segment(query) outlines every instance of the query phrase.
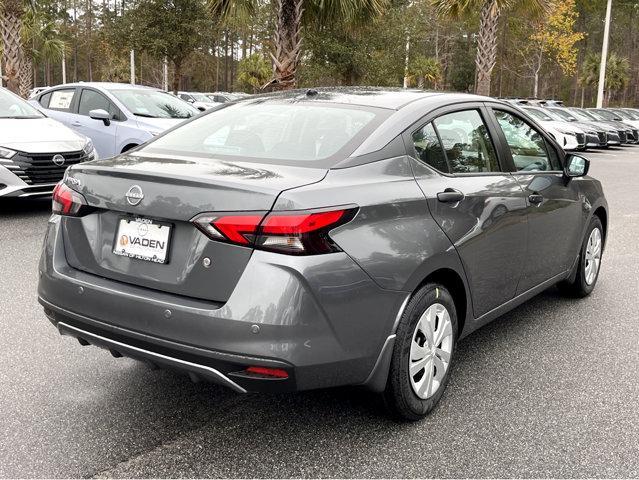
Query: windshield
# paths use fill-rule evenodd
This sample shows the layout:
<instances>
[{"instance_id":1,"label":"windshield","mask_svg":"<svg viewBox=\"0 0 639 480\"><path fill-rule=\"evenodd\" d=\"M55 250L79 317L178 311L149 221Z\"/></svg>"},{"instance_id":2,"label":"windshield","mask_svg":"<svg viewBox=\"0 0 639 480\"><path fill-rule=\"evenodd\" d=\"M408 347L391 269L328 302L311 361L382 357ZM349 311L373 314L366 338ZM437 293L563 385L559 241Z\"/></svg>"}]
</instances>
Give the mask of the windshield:
<instances>
[{"instance_id":1,"label":"windshield","mask_svg":"<svg viewBox=\"0 0 639 480\"><path fill-rule=\"evenodd\" d=\"M210 102L210 100L206 95L199 93L192 93L190 94L196 101L201 102Z\"/></svg>"},{"instance_id":2,"label":"windshield","mask_svg":"<svg viewBox=\"0 0 639 480\"><path fill-rule=\"evenodd\" d=\"M44 115L24 100L8 91L0 87L0 119L26 119L43 118Z\"/></svg>"},{"instance_id":3,"label":"windshield","mask_svg":"<svg viewBox=\"0 0 639 480\"><path fill-rule=\"evenodd\" d=\"M609 120L604 117L598 112L591 110L587 111L584 111L584 115L585 114L591 117L595 120L599 121L604 120Z\"/></svg>"},{"instance_id":4,"label":"windshield","mask_svg":"<svg viewBox=\"0 0 639 480\"><path fill-rule=\"evenodd\" d=\"M620 111L620 113L622 112L626 114L629 118L633 120L637 120L639 119L639 115L635 112L628 110L622 110L624 111Z\"/></svg>"},{"instance_id":5,"label":"windshield","mask_svg":"<svg viewBox=\"0 0 639 480\"><path fill-rule=\"evenodd\" d=\"M630 113L626 111L620 110L614 110L614 111L617 115L623 119L630 120L635 120L635 117Z\"/></svg>"},{"instance_id":6,"label":"windshield","mask_svg":"<svg viewBox=\"0 0 639 480\"><path fill-rule=\"evenodd\" d=\"M557 108L550 108L549 110L558 115L561 119L565 121L572 122L578 121L579 120L572 115L572 114L567 111L563 109Z\"/></svg>"},{"instance_id":7,"label":"windshield","mask_svg":"<svg viewBox=\"0 0 639 480\"><path fill-rule=\"evenodd\" d=\"M571 111L574 116L579 119L583 121L587 121L589 122L594 121L598 121L598 119L593 116L588 112L584 110L582 110L572 109Z\"/></svg>"},{"instance_id":8,"label":"windshield","mask_svg":"<svg viewBox=\"0 0 639 480\"><path fill-rule=\"evenodd\" d=\"M618 114L605 110L597 110L596 113L597 114L601 117L607 120L616 121L617 121L621 120Z\"/></svg>"},{"instance_id":9,"label":"windshield","mask_svg":"<svg viewBox=\"0 0 639 480\"><path fill-rule=\"evenodd\" d=\"M547 114L540 110L539 110L532 108L525 108L524 110L526 111L532 116L537 119L544 121L553 121L553 118L552 118Z\"/></svg>"},{"instance_id":10,"label":"windshield","mask_svg":"<svg viewBox=\"0 0 639 480\"><path fill-rule=\"evenodd\" d=\"M138 88L140 89L118 89L110 90L112 94L130 110L136 116L151 118L165 118L184 119L189 118L199 113L198 110L187 103L163 91Z\"/></svg>"},{"instance_id":11,"label":"windshield","mask_svg":"<svg viewBox=\"0 0 639 480\"><path fill-rule=\"evenodd\" d=\"M254 103L231 105L189 122L187 126L174 130L158 138L139 152L175 155L190 155L202 158L211 157L221 158L238 157L245 161L256 161L282 164L312 166L318 161L331 157L357 138L360 142L391 111L351 106L295 104Z\"/></svg>"}]
</instances>

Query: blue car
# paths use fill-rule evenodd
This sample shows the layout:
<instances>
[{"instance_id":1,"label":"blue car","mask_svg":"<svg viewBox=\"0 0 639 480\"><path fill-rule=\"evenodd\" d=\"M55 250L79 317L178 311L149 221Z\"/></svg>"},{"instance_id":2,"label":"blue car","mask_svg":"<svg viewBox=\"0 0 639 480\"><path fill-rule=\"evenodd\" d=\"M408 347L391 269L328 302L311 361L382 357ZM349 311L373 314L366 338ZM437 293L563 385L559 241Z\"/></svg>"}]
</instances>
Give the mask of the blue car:
<instances>
[{"instance_id":1,"label":"blue car","mask_svg":"<svg viewBox=\"0 0 639 480\"><path fill-rule=\"evenodd\" d=\"M163 131L199 113L197 109L186 102L161 90L147 87L113 83L88 83L81 82L57 86L40 93L34 97L30 101L50 117L91 139L100 157L109 158L131 149L149 140Z\"/></svg>"}]
</instances>

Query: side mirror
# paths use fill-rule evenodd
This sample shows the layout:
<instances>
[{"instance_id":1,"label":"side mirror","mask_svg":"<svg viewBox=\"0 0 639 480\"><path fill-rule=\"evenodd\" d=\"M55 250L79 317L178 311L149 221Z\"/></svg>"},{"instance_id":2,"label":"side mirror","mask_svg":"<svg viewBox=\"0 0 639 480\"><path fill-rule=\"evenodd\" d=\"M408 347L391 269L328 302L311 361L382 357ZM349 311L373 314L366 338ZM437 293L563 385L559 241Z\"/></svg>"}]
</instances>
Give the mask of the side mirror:
<instances>
[{"instance_id":1,"label":"side mirror","mask_svg":"<svg viewBox=\"0 0 639 480\"><path fill-rule=\"evenodd\" d=\"M111 116L106 110L102 109L94 109L89 112L89 117L96 120L102 120L105 126L109 126L111 122Z\"/></svg>"},{"instance_id":2,"label":"side mirror","mask_svg":"<svg viewBox=\"0 0 639 480\"><path fill-rule=\"evenodd\" d=\"M571 155L566 156L566 164L564 170L564 175L569 178L580 177L587 175L590 165L590 161L583 157L576 155Z\"/></svg>"}]
</instances>

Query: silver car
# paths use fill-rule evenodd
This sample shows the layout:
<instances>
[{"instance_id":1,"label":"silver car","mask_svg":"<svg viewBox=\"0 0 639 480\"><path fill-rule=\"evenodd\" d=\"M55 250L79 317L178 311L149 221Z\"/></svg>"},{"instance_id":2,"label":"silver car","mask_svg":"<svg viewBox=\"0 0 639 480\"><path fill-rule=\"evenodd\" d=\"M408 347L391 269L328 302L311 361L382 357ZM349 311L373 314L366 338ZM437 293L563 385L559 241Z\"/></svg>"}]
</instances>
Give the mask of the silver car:
<instances>
[{"instance_id":1,"label":"silver car","mask_svg":"<svg viewBox=\"0 0 639 480\"><path fill-rule=\"evenodd\" d=\"M596 285L607 233L608 211L600 182L587 176L589 161L567 153L533 120L514 106L485 97L401 90L325 89L282 93L235 102L185 123L129 154L72 167L57 188L40 263L39 302L60 333L109 350L114 357L129 356L225 385L237 392L280 392L358 384L383 394L392 413L413 421L429 413L444 393L455 357L457 341L555 283L567 294L586 297Z\"/></svg>"},{"instance_id":2,"label":"silver car","mask_svg":"<svg viewBox=\"0 0 639 480\"><path fill-rule=\"evenodd\" d=\"M60 123L46 116L21 98L0 87L0 197L27 197L51 195L55 185L61 180L67 167L97 158L96 152L91 141L84 136L74 132Z\"/></svg>"}]
</instances>

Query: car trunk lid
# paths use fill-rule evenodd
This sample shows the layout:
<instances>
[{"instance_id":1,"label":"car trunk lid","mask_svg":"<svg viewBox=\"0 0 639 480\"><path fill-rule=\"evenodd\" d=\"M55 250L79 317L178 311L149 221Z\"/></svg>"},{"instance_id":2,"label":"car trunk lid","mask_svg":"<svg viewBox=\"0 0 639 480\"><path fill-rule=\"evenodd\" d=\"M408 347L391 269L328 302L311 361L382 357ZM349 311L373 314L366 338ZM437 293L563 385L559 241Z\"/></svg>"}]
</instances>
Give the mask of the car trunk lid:
<instances>
[{"instance_id":1,"label":"car trunk lid","mask_svg":"<svg viewBox=\"0 0 639 480\"><path fill-rule=\"evenodd\" d=\"M320 181L326 174L326 169L285 166L233 161L215 161L207 159L149 157L134 154L107 160L87 163L69 170L67 184L84 195L87 203L96 210L82 217L64 217L63 231L67 260L73 268L104 277L176 294L225 303L252 255L252 248L215 241L208 238L189 221L202 212L268 212L282 191ZM114 249L122 234L121 223L130 222L148 222L170 228L170 234L167 238L166 264L115 254Z\"/></svg>"}]
</instances>

